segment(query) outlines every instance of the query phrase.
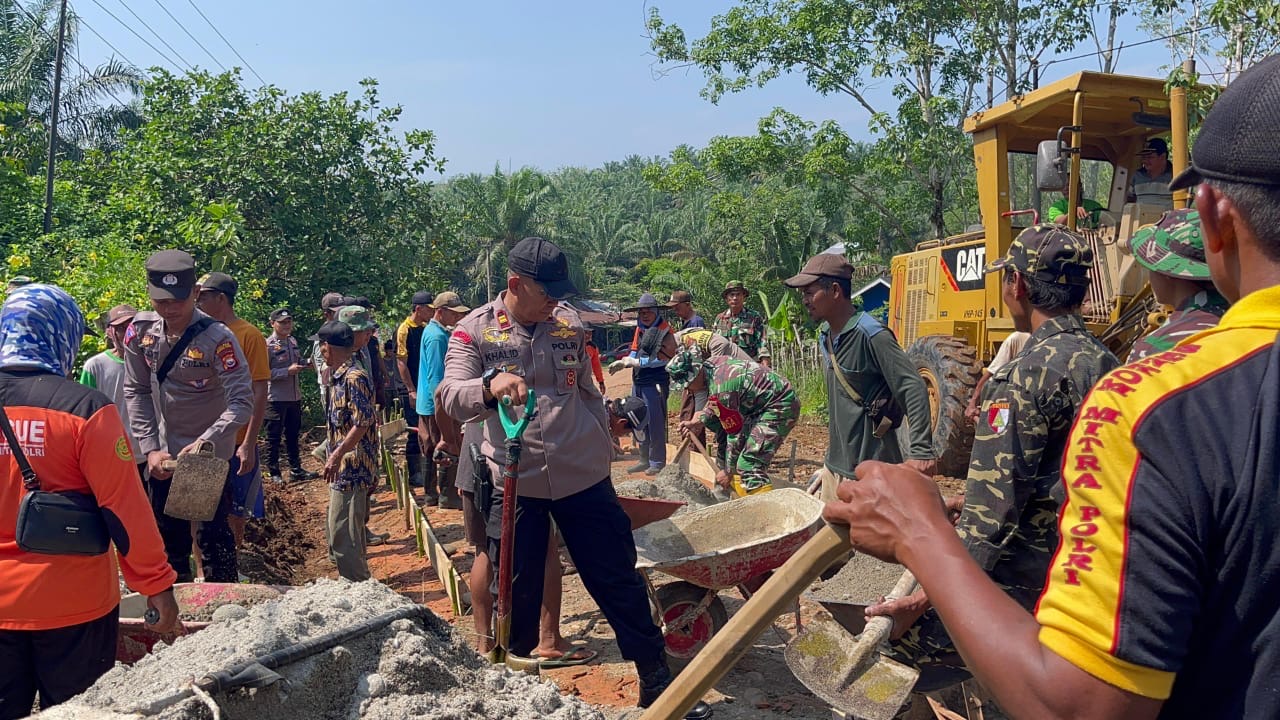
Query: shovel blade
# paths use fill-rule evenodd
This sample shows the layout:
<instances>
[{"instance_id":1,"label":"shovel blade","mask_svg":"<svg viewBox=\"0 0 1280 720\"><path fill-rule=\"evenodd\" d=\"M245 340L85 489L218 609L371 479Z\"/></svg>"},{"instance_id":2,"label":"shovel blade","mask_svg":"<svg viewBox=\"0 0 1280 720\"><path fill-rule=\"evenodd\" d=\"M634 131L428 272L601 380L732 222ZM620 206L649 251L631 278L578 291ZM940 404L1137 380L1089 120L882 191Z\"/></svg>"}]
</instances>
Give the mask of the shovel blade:
<instances>
[{"instance_id":1,"label":"shovel blade","mask_svg":"<svg viewBox=\"0 0 1280 720\"><path fill-rule=\"evenodd\" d=\"M849 656L848 652L856 643L856 638L833 621L815 620L807 624L804 631L789 643L785 650L785 659L793 674L812 692L832 707L857 720L891 720L905 703L915 685L920 671L878 654L861 673L855 674L849 682L844 681L859 660Z\"/></svg>"}]
</instances>

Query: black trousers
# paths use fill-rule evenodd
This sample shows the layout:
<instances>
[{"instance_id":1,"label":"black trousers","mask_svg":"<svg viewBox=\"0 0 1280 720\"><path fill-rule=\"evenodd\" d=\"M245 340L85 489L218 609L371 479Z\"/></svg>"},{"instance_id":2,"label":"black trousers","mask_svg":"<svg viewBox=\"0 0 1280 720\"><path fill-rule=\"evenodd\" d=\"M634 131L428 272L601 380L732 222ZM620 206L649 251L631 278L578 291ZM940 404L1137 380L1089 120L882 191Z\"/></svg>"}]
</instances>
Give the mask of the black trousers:
<instances>
[{"instance_id":1,"label":"black trousers","mask_svg":"<svg viewBox=\"0 0 1280 720\"><path fill-rule=\"evenodd\" d=\"M513 583L510 652L527 658L538 644L540 613L550 521L553 517L583 583L613 629L623 658L644 665L662 660L665 642L651 615L643 579L635 568L636 552L628 518L618 502L611 480L606 479L570 497L556 500L521 497L517 499L513 568ZM487 528L489 552L494 568L495 583L500 556L501 494L495 492Z\"/></svg>"},{"instance_id":2,"label":"black trousers","mask_svg":"<svg viewBox=\"0 0 1280 720\"><path fill-rule=\"evenodd\" d=\"M231 508L230 483L228 483L215 515L211 521L197 523L196 545L200 551L205 581L236 584L239 580L237 556L234 538L227 519ZM149 493L152 510L162 537L168 561L178 575L177 582L191 582L194 578L194 572L190 562L192 548L191 521L169 516L163 513L171 485L171 480L159 480L153 477L149 481Z\"/></svg>"},{"instance_id":3,"label":"black trousers","mask_svg":"<svg viewBox=\"0 0 1280 720\"><path fill-rule=\"evenodd\" d=\"M415 405L406 392L398 396L402 409L402 416L406 422L409 431L406 439L405 450L406 456L422 455L417 431L419 419Z\"/></svg>"},{"instance_id":4,"label":"black trousers","mask_svg":"<svg viewBox=\"0 0 1280 720\"><path fill-rule=\"evenodd\" d=\"M270 475L280 475L280 448L282 437L284 443L290 468L296 470L301 469L299 439L302 417L301 401L273 401L268 403L264 418L267 432L267 452L266 467Z\"/></svg>"},{"instance_id":5,"label":"black trousers","mask_svg":"<svg viewBox=\"0 0 1280 720\"><path fill-rule=\"evenodd\" d=\"M114 665L118 631L119 611L118 606L100 618L68 627L45 630L0 630L0 720L12 720L28 717L38 692L41 710L61 703L84 691Z\"/></svg>"}]
</instances>

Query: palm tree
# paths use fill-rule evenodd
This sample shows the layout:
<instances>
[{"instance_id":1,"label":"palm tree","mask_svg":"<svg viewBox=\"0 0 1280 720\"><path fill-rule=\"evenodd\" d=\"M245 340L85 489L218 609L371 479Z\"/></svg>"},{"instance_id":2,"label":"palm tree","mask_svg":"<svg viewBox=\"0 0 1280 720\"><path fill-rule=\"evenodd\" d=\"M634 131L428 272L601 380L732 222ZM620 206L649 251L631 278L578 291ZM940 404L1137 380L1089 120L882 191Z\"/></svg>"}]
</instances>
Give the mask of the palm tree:
<instances>
[{"instance_id":1,"label":"palm tree","mask_svg":"<svg viewBox=\"0 0 1280 720\"><path fill-rule=\"evenodd\" d=\"M523 168L509 175L495 165L494 174L486 176L474 173L451 180L445 191L457 198L463 213L463 232L477 240L477 254L472 264L471 276L481 285L488 285L496 277L501 277L501 265L507 253L520 239L538 233L540 208L553 194L554 188L545 176L533 169Z\"/></svg>"},{"instance_id":2,"label":"palm tree","mask_svg":"<svg viewBox=\"0 0 1280 720\"><path fill-rule=\"evenodd\" d=\"M72 60L79 27L78 17L69 10L66 25L59 135L63 151L74 156L91 147L111 149L117 146L119 129L140 126L141 118L136 99L141 90L143 75L137 68L114 58L91 70L85 70ZM30 6L23 5L21 0L0 0L0 101L21 105L26 108L26 122L42 122L50 113L56 51L58 0L38 0ZM109 99L116 102L104 104Z\"/></svg>"}]
</instances>

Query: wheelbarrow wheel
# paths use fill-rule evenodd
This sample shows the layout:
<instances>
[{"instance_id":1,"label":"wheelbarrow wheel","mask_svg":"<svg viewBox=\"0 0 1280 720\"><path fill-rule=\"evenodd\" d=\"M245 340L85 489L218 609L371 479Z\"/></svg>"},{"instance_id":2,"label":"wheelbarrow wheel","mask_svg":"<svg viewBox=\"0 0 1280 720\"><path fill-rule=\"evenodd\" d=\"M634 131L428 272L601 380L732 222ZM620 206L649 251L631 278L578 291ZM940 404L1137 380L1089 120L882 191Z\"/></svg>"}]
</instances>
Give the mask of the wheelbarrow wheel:
<instances>
[{"instance_id":1,"label":"wheelbarrow wheel","mask_svg":"<svg viewBox=\"0 0 1280 720\"><path fill-rule=\"evenodd\" d=\"M665 648L673 669L680 670L703 648L714 634L727 623L727 610L718 596L712 591L681 580L658 587L655 592L662 621L666 629L664 633ZM681 620L686 614L695 611L704 601L708 593L712 593L712 597L703 610L693 617Z\"/></svg>"}]
</instances>

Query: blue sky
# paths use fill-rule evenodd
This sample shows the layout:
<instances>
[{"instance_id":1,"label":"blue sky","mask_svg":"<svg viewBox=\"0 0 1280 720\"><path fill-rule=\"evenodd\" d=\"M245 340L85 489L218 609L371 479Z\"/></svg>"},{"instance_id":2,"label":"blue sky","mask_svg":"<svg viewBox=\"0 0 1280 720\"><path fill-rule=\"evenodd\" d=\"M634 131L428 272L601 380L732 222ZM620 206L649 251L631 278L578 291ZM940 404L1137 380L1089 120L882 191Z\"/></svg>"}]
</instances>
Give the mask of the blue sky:
<instances>
[{"instance_id":1,"label":"blue sky","mask_svg":"<svg viewBox=\"0 0 1280 720\"><path fill-rule=\"evenodd\" d=\"M704 80L695 70L656 77L643 25L647 5L634 1L513 2L363 1L340 3L329 0L193 0L266 81L291 91L356 91L362 77L379 79L383 101L403 105L403 126L434 130L440 155L447 159L446 175L528 165L550 170L567 165L592 166L631 155L663 155L684 142L698 147L716 135L752 134L760 117L779 105L812 121L834 119L856 137L866 137L867 115L844 96L821 97L796 77L782 77L766 87L728 96L715 106L698 96ZM186 0L72 0L81 17L135 65L174 67L105 12L109 10L170 57L174 55L127 11L131 8L189 63L216 70L214 62L163 10L171 12L224 66L242 65ZM668 0L657 3L665 18L681 25L692 39L705 32L711 18L734 4L723 0ZM1119 71L1147 75L1166 63L1164 47L1157 43L1122 54ZM82 27L79 54L85 65L95 65L113 52L87 28ZM1087 60L1056 65L1046 79L1097 66ZM1141 37L1129 22L1120 35L1130 42ZM245 70L246 83L257 79ZM888 96L884 87L872 96Z\"/></svg>"}]
</instances>

